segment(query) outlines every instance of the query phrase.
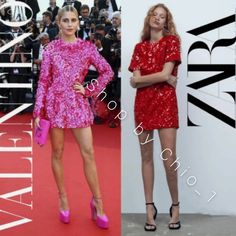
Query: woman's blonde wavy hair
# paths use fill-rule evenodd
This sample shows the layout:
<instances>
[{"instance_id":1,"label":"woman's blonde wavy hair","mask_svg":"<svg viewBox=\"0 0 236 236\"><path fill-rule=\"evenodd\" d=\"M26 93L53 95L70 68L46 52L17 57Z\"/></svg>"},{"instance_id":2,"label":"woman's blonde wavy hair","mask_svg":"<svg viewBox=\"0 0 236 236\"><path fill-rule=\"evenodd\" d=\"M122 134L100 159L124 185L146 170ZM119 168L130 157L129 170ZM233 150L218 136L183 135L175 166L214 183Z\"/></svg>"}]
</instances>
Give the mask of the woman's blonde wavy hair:
<instances>
[{"instance_id":1,"label":"woman's blonde wavy hair","mask_svg":"<svg viewBox=\"0 0 236 236\"><path fill-rule=\"evenodd\" d=\"M164 9L166 12L166 25L163 31L164 36L169 35L174 35L178 37L180 40L180 38L177 32L175 24L174 24L172 15L170 11L164 4L160 3L153 6L149 9L145 18L144 23L143 29L141 35L141 41L143 41L150 40L150 36L151 28L149 24L151 16L152 16L156 8L160 7Z\"/></svg>"}]
</instances>

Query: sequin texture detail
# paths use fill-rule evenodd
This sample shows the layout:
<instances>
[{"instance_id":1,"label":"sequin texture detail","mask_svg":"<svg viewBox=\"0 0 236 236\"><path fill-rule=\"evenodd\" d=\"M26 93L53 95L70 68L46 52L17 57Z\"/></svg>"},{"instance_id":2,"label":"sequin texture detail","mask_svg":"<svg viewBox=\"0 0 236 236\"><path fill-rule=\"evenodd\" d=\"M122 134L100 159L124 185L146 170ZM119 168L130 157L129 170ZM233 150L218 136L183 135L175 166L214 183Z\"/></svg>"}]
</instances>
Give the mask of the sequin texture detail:
<instances>
[{"instance_id":1,"label":"sequin texture detail","mask_svg":"<svg viewBox=\"0 0 236 236\"><path fill-rule=\"evenodd\" d=\"M82 84L90 66L90 65L94 65L99 74L97 81L92 87L91 92L87 90L86 95L95 96L100 93L100 92L113 77L113 73L111 68L104 58L100 55L95 46L89 42L78 39L74 42L68 43L60 39L50 42L43 53L43 57L40 74L33 117L46 117L51 122L51 127L64 128L77 128L90 126L93 122L93 116L88 99L81 94L76 92L73 88L74 83L77 81Z\"/></svg>"},{"instance_id":2,"label":"sequin texture detail","mask_svg":"<svg viewBox=\"0 0 236 236\"><path fill-rule=\"evenodd\" d=\"M137 89L134 112L135 112L135 121L138 126L140 123L144 130L151 130L165 128L179 128L178 119L178 111L176 93L174 88L166 82L158 83L151 86ZM171 35L162 38L157 42L153 43L149 41L145 41L138 43L135 47L129 68L130 71L140 70L142 76L162 71L163 67L166 62L175 61L175 65L172 74L176 76L178 66L181 62L180 55L180 45L178 37Z\"/></svg>"}]
</instances>

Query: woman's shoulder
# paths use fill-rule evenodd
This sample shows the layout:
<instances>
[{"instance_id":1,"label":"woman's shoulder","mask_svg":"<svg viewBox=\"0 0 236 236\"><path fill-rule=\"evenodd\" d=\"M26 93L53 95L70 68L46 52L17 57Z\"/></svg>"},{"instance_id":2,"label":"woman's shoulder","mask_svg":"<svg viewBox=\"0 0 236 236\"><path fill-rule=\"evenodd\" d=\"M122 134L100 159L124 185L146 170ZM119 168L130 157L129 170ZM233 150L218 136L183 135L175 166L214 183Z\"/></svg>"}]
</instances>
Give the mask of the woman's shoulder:
<instances>
[{"instance_id":1,"label":"woman's shoulder","mask_svg":"<svg viewBox=\"0 0 236 236\"><path fill-rule=\"evenodd\" d=\"M146 46L148 43L148 41L143 41L136 43L134 48L135 50L139 50Z\"/></svg>"},{"instance_id":2,"label":"woman's shoulder","mask_svg":"<svg viewBox=\"0 0 236 236\"><path fill-rule=\"evenodd\" d=\"M137 47L142 47L142 46L147 44L148 42L148 40L143 40L145 41L141 41L136 44Z\"/></svg>"},{"instance_id":3,"label":"woman's shoulder","mask_svg":"<svg viewBox=\"0 0 236 236\"><path fill-rule=\"evenodd\" d=\"M91 48L95 48L96 47L95 44L88 40L83 40L81 39L77 42L82 45L83 45L83 47Z\"/></svg>"},{"instance_id":4,"label":"woman's shoulder","mask_svg":"<svg viewBox=\"0 0 236 236\"><path fill-rule=\"evenodd\" d=\"M58 51L59 41L57 38L56 40L54 40L50 42L45 46L44 51L49 52L54 51L56 48Z\"/></svg>"},{"instance_id":5,"label":"woman's shoulder","mask_svg":"<svg viewBox=\"0 0 236 236\"><path fill-rule=\"evenodd\" d=\"M70 44L69 47L73 49L80 49L84 51L85 49L85 51L88 50L95 50L96 48L95 44L88 40L84 40L79 38L77 38L76 42Z\"/></svg>"},{"instance_id":6,"label":"woman's shoulder","mask_svg":"<svg viewBox=\"0 0 236 236\"><path fill-rule=\"evenodd\" d=\"M169 34L171 35L167 35L163 38L164 40L165 41L172 43L170 42L175 41L180 42L179 37L175 35Z\"/></svg>"}]
</instances>

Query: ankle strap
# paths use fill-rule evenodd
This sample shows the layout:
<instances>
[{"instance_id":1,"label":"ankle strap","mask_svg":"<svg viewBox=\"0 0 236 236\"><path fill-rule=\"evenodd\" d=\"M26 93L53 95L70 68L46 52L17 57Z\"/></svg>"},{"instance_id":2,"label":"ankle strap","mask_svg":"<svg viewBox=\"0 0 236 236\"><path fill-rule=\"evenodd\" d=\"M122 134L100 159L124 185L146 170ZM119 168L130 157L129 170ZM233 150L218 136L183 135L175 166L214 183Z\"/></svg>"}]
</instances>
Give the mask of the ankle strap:
<instances>
[{"instance_id":1,"label":"ankle strap","mask_svg":"<svg viewBox=\"0 0 236 236\"><path fill-rule=\"evenodd\" d=\"M176 203L177 204L173 203L172 202L172 206L179 206L180 202Z\"/></svg>"},{"instance_id":2,"label":"ankle strap","mask_svg":"<svg viewBox=\"0 0 236 236\"><path fill-rule=\"evenodd\" d=\"M146 203L146 205L154 205L154 202L149 202L151 203Z\"/></svg>"},{"instance_id":3,"label":"ankle strap","mask_svg":"<svg viewBox=\"0 0 236 236\"><path fill-rule=\"evenodd\" d=\"M93 199L96 200L102 200L102 197L94 197L93 195Z\"/></svg>"}]
</instances>

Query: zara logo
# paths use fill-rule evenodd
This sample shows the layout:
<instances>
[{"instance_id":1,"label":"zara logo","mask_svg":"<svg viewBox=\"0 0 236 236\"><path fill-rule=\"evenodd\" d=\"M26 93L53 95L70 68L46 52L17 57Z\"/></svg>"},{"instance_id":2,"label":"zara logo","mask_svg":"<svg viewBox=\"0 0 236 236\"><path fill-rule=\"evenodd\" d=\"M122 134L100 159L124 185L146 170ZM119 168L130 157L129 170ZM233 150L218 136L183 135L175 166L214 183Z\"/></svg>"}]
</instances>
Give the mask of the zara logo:
<instances>
[{"instance_id":1,"label":"zara logo","mask_svg":"<svg viewBox=\"0 0 236 236\"><path fill-rule=\"evenodd\" d=\"M196 108L210 115L231 127L236 128L236 121L232 114L236 115L236 107L235 103L236 99L236 92L234 88L235 84L231 83L233 78L235 77L235 71L236 67L235 62L236 58L235 57L236 54L234 45L236 40L235 33L236 32L235 23L236 15L234 14L191 30L187 31L187 33L197 37L198 39L192 43L188 50L187 61L187 67L188 77L193 76L198 76L197 80L187 85L187 87L191 89L192 93L187 92L187 102L188 106L187 121L187 126L198 126L202 125L200 121L197 120L197 117L193 116L190 111L189 106ZM230 111L225 109L226 106L229 110L229 105L222 107L222 100L227 97L226 103L231 105ZM210 39L205 40L200 36L198 36L204 34L210 36ZM189 56L195 54L194 63L189 63L192 57ZM211 38L214 33L218 36L216 41ZM205 95L201 97L195 95L197 91ZM228 35L231 28L234 37ZM207 58L207 61L203 60L200 54L204 54L204 58ZM210 88L213 88L218 91L214 94ZM221 105L218 106L217 99L221 102ZM208 88L210 92L205 92ZM205 99L207 96L209 100Z\"/></svg>"}]
</instances>

